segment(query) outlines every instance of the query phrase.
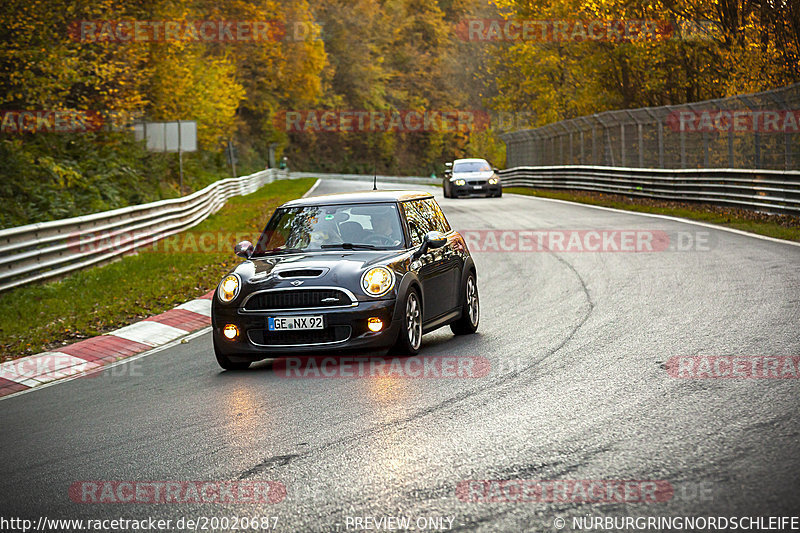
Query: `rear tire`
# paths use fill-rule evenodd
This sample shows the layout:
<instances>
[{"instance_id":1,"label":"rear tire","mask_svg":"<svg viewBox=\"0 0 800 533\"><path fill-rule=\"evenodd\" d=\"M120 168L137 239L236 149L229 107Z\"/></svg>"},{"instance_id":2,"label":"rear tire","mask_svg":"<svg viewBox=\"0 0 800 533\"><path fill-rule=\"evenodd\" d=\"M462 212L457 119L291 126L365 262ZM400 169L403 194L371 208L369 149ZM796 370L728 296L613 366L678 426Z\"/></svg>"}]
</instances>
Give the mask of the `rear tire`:
<instances>
[{"instance_id":1,"label":"rear tire","mask_svg":"<svg viewBox=\"0 0 800 533\"><path fill-rule=\"evenodd\" d=\"M451 331L456 335L461 335L474 334L477 330L480 318L480 308L477 284L475 274L470 272L465 285L464 304L461 317L450 325Z\"/></svg>"},{"instance_id":2,"label":"rear tire","mask_svg":"<svg viewBox=\"0 0 800 533\"><path fill-rule=\"evenodd\" d=\"M245 370L249 368L252 362L248 361L241 362L239 361L233 361L227 356L221 353L217 348L216 341L214 341L214 350L216 359L220 367L227 371Z\"/></svg>"},{"instance_id":3,"label":"rear tire","mask_svg":"<svg viewBox=\"0 0 800 533\"><path fill-rule=\"evenodd\" d=\"M422 329L422 322L423 318L421 301L417 292L415 289L410 289L407 294L403 306L403 321L394 350L396 353L404 355L416 355L419 351L421 345Z\"/></svg>"}]
</instances>

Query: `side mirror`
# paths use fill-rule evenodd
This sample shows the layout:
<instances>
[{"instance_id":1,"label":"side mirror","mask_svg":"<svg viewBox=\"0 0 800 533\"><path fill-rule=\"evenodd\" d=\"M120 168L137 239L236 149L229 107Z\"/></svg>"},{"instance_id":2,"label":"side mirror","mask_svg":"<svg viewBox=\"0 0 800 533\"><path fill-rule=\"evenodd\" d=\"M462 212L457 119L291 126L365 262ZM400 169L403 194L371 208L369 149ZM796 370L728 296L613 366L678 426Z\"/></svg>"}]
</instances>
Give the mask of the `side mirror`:
<instances>
[{"instance_id":1,"label":"side mirror","mask_svg":"<svg viewBox=\"0 0 800 533\"><path fill-rule=\"evenodd\" d=\"M493 171L496 173L500 171L497 167L493 167Z\"/></svg>"},{"instance_id":2,"label":"side mirror","mask_svg":"<svg viewBox=\"0 0 800 533\"><path fill-rule=\"evenodd\" d=\"M254 251L254 245L249 241L245 240L237 244L234 249L235 255L248 259L251 257Z\"/></svg>"},{"instance_id":3,"label":"side mirror","mask_svg":"<svg viewBox=\"0 0 800 533\"><path fill-rule=\"evenodd\" d=\"M453 164L452 162L446 162L445 165L446 168L452 168Z\"/></svg>"},{"instance_id":4,"label":"side mirror","mask_svg":"<svg viewBox=\"0 0 800 533\"><path fill-rule=\"evenodd\" d=\"M421 245L414 253L412 257L415 260L422 256L430 250L440 248L446 245L447 241L447 237L439 231L431 231L426 234Z\"/></svg>"}]
</instances>

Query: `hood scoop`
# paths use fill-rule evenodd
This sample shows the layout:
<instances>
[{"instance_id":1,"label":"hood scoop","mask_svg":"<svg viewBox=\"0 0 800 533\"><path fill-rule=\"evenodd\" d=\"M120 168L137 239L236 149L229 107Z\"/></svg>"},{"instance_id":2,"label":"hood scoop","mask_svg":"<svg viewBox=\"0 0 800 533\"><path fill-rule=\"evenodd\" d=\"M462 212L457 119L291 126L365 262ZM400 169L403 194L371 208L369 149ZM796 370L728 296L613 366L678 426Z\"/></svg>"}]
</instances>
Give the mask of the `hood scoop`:
<instances>
[{"instance_id":1,"label":"hood scoop","mask_svg":"<svg viewBox=\"0 0 800 533\"><path fill-rule=\"evenodd\" d=\"M276 272L276 276L283 279L302 278L313 278L320 277L325 271L324 269L316 268L305 268L299 269L284 270Z\"/></svg>"}]
</instances>

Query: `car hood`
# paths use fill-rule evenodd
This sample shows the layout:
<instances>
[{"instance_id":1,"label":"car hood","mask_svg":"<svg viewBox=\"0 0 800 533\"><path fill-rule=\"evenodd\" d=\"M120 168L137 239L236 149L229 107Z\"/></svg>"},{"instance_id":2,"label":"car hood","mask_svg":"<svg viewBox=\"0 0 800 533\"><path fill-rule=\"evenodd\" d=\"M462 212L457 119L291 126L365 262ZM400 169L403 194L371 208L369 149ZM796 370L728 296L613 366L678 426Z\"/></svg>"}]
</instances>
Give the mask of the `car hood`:
<instances>
[{"instance_id":1,"label":"car hood","mask_svg":"<svg viewBox=\"0 0 800 533\"><path fill-rule=\"evenodd\" d=\"M486 180L494 176L494 171L486 171L482 172L473 172L453 173L452 178L455 179L463 179L467 181Z\"/></svg>"},{"instance_id":2,"label":"car hood","mask_svg":"<svg viewBox=\"0 0 800 533\"><path fill-rule=\"evenodd\" d=\"M247 286L258 290L298 286L302 287L323 286L330 286L350 288L357 287L364 271L372 266L383 265L391 267L396 263L409 260L411 252L405 253L397 250L385 251L361 251L335 250L333 251L300 253L252 258L240 264L234 271L240 276ZM292 285L292 281L303 281L301 285Z\"/></svg>"}]
</instances>

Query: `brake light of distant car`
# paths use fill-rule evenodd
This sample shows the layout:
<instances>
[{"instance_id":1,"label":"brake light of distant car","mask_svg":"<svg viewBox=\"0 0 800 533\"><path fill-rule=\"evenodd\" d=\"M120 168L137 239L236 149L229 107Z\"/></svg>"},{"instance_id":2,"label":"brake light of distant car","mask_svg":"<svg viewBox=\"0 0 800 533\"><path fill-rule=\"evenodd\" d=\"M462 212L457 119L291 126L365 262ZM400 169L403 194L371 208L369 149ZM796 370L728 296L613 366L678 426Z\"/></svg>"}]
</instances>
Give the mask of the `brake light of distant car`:
<instances>
[{"instance_id":1,"label":"brake light of distant car","mask_svg":"<svg viewBox=\"0 0 800 533\"><path fill-rule=\"evenodd\" d=\"M497 178L490 178L488 181L488 182L490 185L494 185L498 183L499 181L499 179Z\"/></svg>"},{"instance_id":2,"label":"brake light of distant car","mask_svg":"<svg viewBox=\"0 0 800 533\"><path fill-rule=\"evenodd\" d=\"M227 339L232 340L239 336L239 331L237 327L232 324L227 324L223 330L223 334Z\"/></svg>"},{"instance_id":3,"label":"brake light of distant car","mask_svg":"<svg viewBox=\"0 0 800 533\"><path fill-rule=\"evenodd\" d=\"M375 267L365 272L361 280L361 284L363 289L368 295L377 297L387 293L394 285L394 275L387 267Z\"/></svg>"},{"instance_id":4,"label":"brake light of distant car","mask_svg":"<svg viewBox=\"0 0 800 533\"><path fill-rule=\"evenodd\" d=\"M218 296L221 301L227 303L233 300L238 296L240 288L240 281L238 276L234 274L226 276L220 284L218 292Z\"/></svg>"}]
</instances>

